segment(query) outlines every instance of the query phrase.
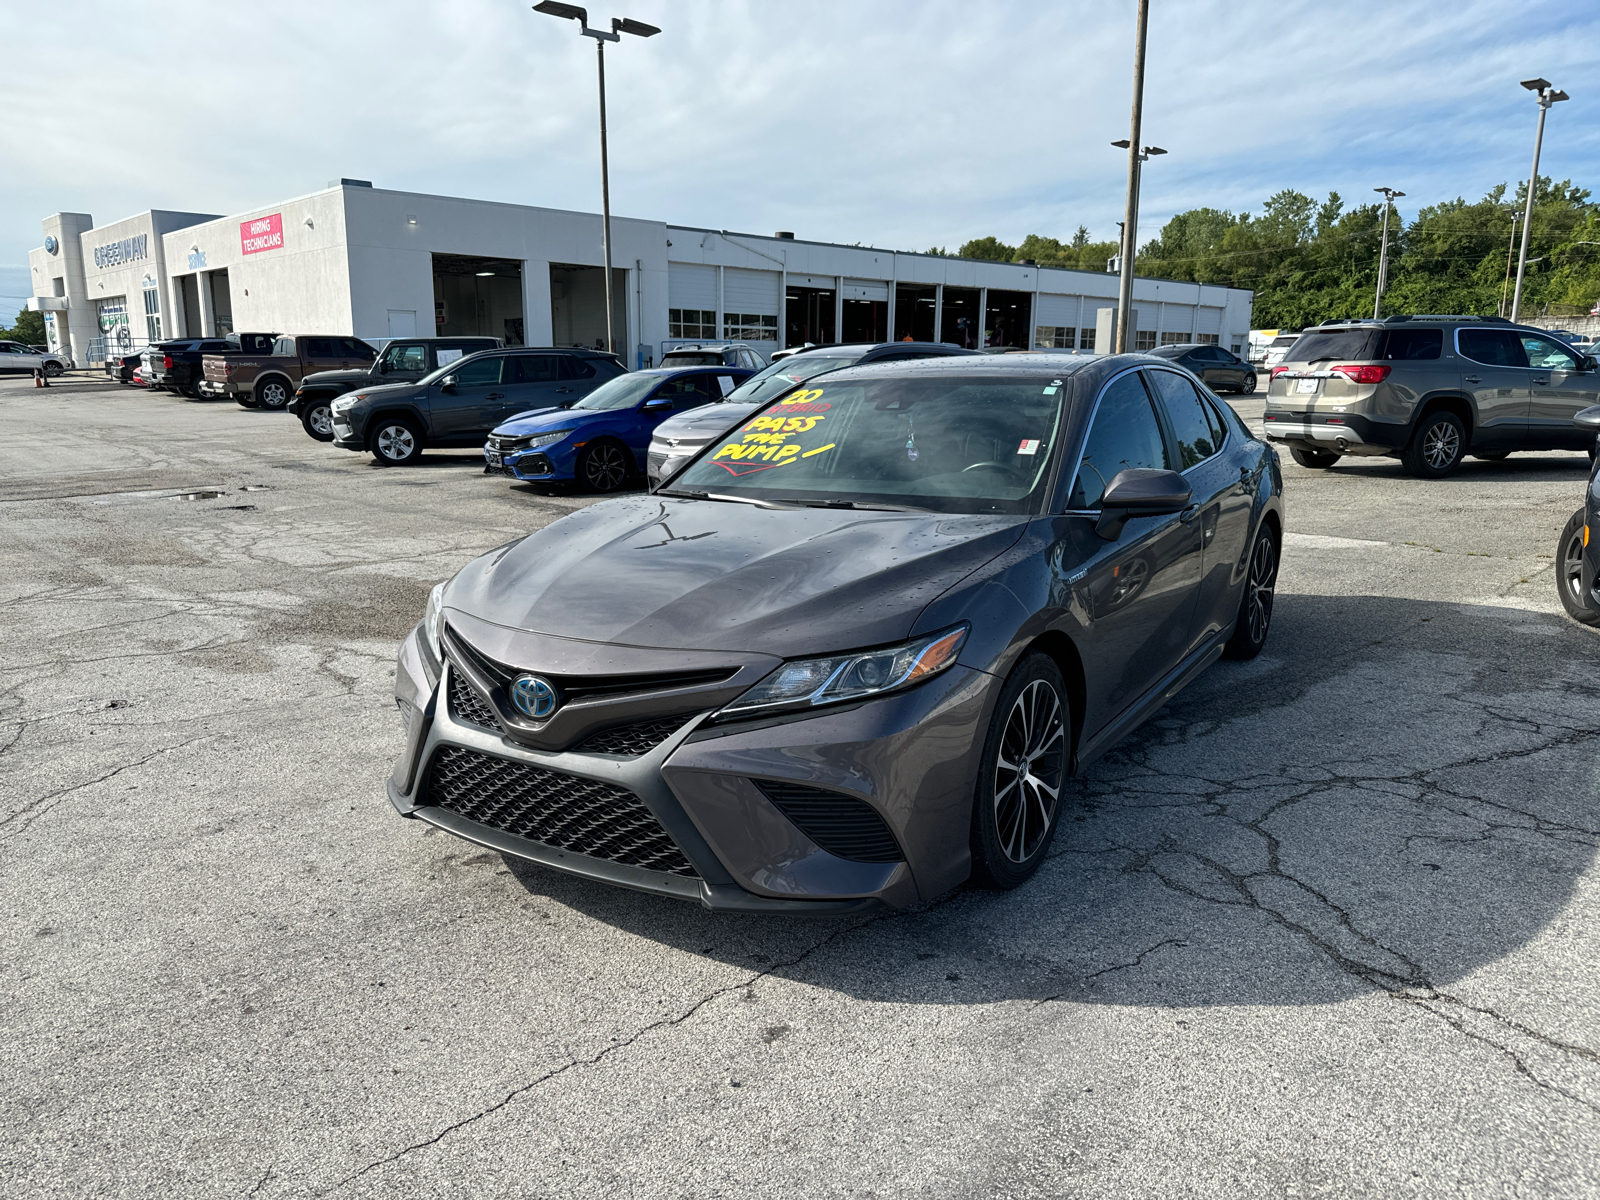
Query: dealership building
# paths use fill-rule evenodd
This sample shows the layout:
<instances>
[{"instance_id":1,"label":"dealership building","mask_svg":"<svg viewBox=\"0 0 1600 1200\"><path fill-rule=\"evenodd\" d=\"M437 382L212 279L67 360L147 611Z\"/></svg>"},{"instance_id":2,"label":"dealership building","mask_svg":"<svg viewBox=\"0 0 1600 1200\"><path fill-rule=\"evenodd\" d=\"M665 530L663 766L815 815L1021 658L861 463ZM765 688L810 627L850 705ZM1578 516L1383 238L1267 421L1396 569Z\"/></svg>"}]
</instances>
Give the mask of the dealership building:
<instances>
[{"instance_id":1,"label":"dealership building","mask_svg":"<svg viewBox=\"0 0 1600 1200\"><path fill-rule=\"evenodd\" d=\"M314 193L228 216L153 210L99 227L88 214L60 212L44 220L44 245L29 254L33 292L27 306L44 314L51 344L83 367L163 338L218 335L233 331L353 335L371 340L426 334L498 336L510 344L603 346L606 324L601 218L596 214L387 190L341 179ZM916 339L965 345L1106 352L1113 325L1118 280L1113 274L895 251L613 217L612 290L618 345L632 366L648 365L675 341L741 340L766 355L789 344ZM1133 342L1139 349L1174 342L1216 342L1242 355L1247 347L1252 294L1247 290L1139 277L1134 284Z\"/></svg>"}]
</instances>

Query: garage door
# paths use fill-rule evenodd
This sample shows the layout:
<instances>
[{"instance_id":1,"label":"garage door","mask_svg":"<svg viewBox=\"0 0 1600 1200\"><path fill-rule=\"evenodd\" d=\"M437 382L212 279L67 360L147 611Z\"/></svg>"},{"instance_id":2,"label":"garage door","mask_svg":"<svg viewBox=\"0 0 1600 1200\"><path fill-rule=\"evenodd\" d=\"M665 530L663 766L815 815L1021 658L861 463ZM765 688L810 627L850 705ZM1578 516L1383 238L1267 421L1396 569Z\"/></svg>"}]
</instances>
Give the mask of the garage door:
<instances>
[{"instance_id":1,"label":"garage door","mask_svg":"<svg viewBox=\"0 0 1600 1200\"><path fill-rule=\"evenodd\" d=\"M843 299L848 300L888 301L888 282L856 279L844 279L843 284Z\"/></svg>"},{"instance_id":2,"label":"garage door","mask_svg":"<svg viewBox=\"0 0 1600 1200\"><path fill-rule=\"evenodd\" d=\"M717 276L715 267L695 264L669 263L669 308L716 311L717 306Z\"/></svg>"},{"instance_id":3,"label":"garage door","mask_svg":"<svg viewBox=\"0 0 1600 1200\"><path fill-rule=\"evenodd\" d=\"M723 285L724 337L750 343L765 354L776 348L780 305L781 275L775 271L754 270L728 267L724 269ZM773 343L769 348L760 343Z\"/></svg>"}]
</instances>

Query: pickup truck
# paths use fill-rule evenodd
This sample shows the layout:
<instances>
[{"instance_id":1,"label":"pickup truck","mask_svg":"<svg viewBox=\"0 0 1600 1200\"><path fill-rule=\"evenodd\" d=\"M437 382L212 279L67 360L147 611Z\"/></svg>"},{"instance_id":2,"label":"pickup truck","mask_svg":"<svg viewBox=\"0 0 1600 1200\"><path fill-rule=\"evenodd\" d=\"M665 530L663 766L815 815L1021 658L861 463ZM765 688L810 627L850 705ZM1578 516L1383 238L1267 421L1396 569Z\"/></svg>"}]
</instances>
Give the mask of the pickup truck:
<instances>
[{"instance_id":1,"label":"pickup truck","mask_svg":"<svg viewBox=\"0 0 1600 1200\"><path fill-rule=\"evenodd\" d=\"M141 372L148 385L193 399L199 399L198 388L205 354L241 353L238 346L224 339L183 338L162 342L150 347L144 352Z\"/></svg>"},{"instance_id":2,"label":"pickup truck","mask_svg":"<svg viewBox=\"0 0 1600 1200\"><path fill-rule=\"evenodd\" d=\"M296 335L276 337L267 353L255 352L204 356L199 392L203 397L232 396L242 407L284 410L304 376L327 370L346 370L371 362L377 352L367 343L349 336Z\"/></svg>"},{"instance_id":3,"label":"pickup truck","mask_svg":"<svg viewBox=\"0 0 1600 1200\"><path fill-rule=\"evenodd\" d=\"M361 369L321 371L304 377L287 410L299 417L308 435L319 441L332 441L334 435L330 407L334 399L352 390L413 382L456 359L484 350L500 348L503 343L499 337L406 337L391 341L370 365Z\"/></svg>"}]
</instances>

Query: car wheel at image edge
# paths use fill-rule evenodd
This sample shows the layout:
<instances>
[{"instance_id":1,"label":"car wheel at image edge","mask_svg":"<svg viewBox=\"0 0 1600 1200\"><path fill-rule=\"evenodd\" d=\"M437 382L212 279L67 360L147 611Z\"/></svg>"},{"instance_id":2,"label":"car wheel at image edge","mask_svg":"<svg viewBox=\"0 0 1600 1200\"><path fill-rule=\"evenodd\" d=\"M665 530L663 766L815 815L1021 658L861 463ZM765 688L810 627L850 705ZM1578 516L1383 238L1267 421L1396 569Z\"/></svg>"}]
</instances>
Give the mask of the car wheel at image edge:
<instances>
[{"instance_id":1,"label":"car wheel at image edge","mask_svg":"<svg viewBox=\"0 0 1600 1200\"><path fill-rule=\"evenodd\" d=\"M579 482L597 493L612 493L624 485L629 475L626 449L618 443L607 440L598 440L584 448L576 472Z\"/></svg>"},{"instance_id":2,"label":"car wheel at image edge","mask_svg":"<svg viewBox=\"0 0 1600 1200\"><path fill-rule=\"evenodd\" d=\"M1071 720L1068 697L1059 668L1048 655L1037 652L1028 654L1009 675L992 716L980 765L975 795L971 838L973 883L992 888L1011 889L1025 882L1044 860L1059 821L1062 789L1067 776Z\"/></svg>"},{"instance_id":3,"label":"car wheel at image edge","mask_svg":"<svg viewBox=\"0 0 1600 1200\"><path fill-rule=\"evenodd\" d=\"M1440 409L1428 413L1418 424L1414 435L1400 457L1407 472L1418 479L1441 479L1455 470L1467 453L1467 437L1464 423L1452 412Z\"/></svg>"},{"instance_id":4,"label":"car wheel at image edge","mask_svg":"<svg viewBox=\"0 0 1600 1200\"><path fill-rule=\"evenodd\" d=\"M1330 451L1304 449L1297 447L1291 447L1291 456L1298 465L1310 469L1324 469L1334 466L1342 456Z\"/></svg>"},{"instance_id":5,"label":"car wheel at image edge","mask_svg":"<svg viewBox=\"0 0 1600 1200\"><path fill-rule=\"evenodd\" d=\"M386 418L376 423L370 436L369 445L374 457L379 464L387 466L400 466L414 464L422 453L422 438L420 432L411 421L401 418Z\"/></svg>"},{"instance_id":6,"label":"car wheel at image edge","mask_svg":"<svg viewBox=\"0 0 1600 1200\"><path fill-rule=\"evenodd\" d=\"M325 400L314 400L301 414L302 424L308 435L319 441L328 442L332 441L334 436L330 403Z\"/></svg>"},{"instance_id":7,"label":"car wheel at image edge","mask_svg":"<svg viewBox=\"0 0 1600 1200\"><path fill-rule=\"evenodd\" d=\"M1566 523L1558 541L1556 559L1556 579L1558 595L1567 614L1580 623L1592 626L1600 626L1600 612L1584 604L1581 592L1582 581L1581 572L1585 538L1586 510L1578 509Z\"/></svg>"},{"instance_id":8,"label":"car wheel at image edge","mask_svg":"<svg viewBox=\"0 0 1600 1200\"><path fill-rule=\"evenodd\" d=\"M1234 630L1224 649L1224 657L1237 660L1253 659L1262 651L1269 633L1275 597L1275 587L1279 564L1279 545L1275 530L1265 521L1257 534L1251 550L1244 590Z\"/></svg>"}]
</instances>

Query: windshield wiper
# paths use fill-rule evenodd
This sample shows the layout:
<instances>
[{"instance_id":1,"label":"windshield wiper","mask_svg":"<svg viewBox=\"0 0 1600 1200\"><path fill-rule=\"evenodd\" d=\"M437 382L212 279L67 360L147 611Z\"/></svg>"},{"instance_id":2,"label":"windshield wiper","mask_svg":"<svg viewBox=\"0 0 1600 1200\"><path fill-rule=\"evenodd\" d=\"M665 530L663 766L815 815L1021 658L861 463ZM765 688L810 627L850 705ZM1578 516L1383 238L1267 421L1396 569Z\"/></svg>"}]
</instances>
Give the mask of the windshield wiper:
<instances>
[{"instance_id":1,"label":"windshield wiper","mask_svg":"<svg viewBox=\"0 0 1600 1200\"><path fill-rule=\"evenodd\" d=\"M701 500L742 503L770 509L787 510L795 508L795 504L724 494L719 494L701 490L675 489L658 489L654 494Z\"/></svg>"},{"instance_id":2,"label":"windshield wiper","mask_svg":"<svg viewBox=\"0 0 1600 1200\"><path fill-rule=\"evenodd\" d=\"M810 500L797 502L807 507L851 509L858 510L907 512L930 512L934 510L922 507L890 504L865 503L841 499L826 499L824 500Z\"/></svg>"}]
</instances>

